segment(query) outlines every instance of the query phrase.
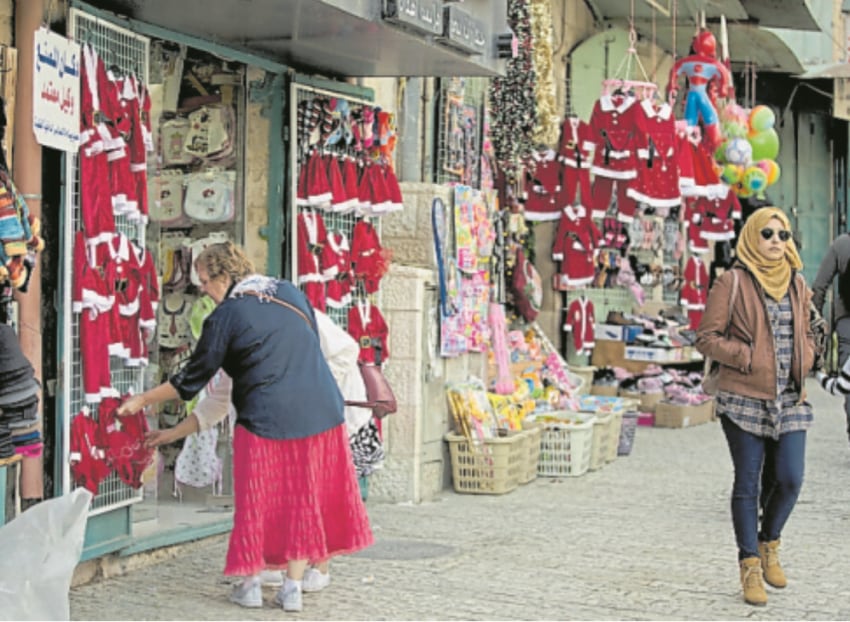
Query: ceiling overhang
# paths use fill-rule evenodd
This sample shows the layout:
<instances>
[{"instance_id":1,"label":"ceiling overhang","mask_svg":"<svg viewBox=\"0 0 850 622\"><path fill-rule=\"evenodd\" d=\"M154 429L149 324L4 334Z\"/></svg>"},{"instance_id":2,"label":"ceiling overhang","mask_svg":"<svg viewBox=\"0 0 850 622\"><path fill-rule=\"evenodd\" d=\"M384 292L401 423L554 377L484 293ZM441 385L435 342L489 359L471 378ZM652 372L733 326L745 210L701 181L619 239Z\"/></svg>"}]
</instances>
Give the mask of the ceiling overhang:
<instances>
[{"instance_id":1,"label":"ceiling overhang","mask_svg":"<svg viewBox=\"0 0 850 622\"><path fill-rule=\"evenodd\" d=\"M487 46L488 53L469 54L439 43L435 37L416 33L382 19L382 0L88 0L91 5L126 17L267 58L303 71L310 71L336 77L423 76L498 76L504 74L504 62L495 58L494 46ZM491 27L486 40L492 42L494 33Z\"/></svg>"}]
</instances>

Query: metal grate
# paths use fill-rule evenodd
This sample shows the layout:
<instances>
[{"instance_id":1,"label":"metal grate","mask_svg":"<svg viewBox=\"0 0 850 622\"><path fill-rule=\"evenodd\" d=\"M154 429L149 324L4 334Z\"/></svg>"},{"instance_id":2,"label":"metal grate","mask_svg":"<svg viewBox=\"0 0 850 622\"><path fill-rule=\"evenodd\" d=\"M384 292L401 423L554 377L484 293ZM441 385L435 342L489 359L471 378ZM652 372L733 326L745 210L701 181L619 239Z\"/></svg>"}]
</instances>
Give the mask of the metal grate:
<instances>
[{"instance_id":1,"label":"metal grate","mask_svg":"<svg viewBox=\"0 0 850 622\"><path fill-rule=\"evenodd\" d=\"M296 187L299 177L301 166L306 165L305 157L311 146L316 146L315 133L306 135L299 130L297 114L303 102L310 102L318 98L334 98L347 103L350 110L360 106L374 106L372 102L342 96L337 93L293 83L291 94L292 105L290 122L292 131L291 135L297 137L292 146L291 161L296 162L296 166L292 176L291 205L295 205ZM351 244L354 226L362 217L353 212L342 213L319 209L327 232L343 232ZM338 326L348 330L348 314L353 302L338 308L327 306L326 313ZM323 153L355 155L352 146L342 140L330 145L321 144ZM291 258L293 268L291 272L293 281L297 283L298 266L297 249L297 224L294 218L289 230L293 232L292 254ZM357 281L352 292L352 301L368 296L362 289L362 285ZM381 230L379 217L372 217L372 223L380 239ZM380 301L375 299L377 294L371 294L372 302L380 307ZM296 213L300 214L309 209L299 205Z\"/></svg>"},{"instance_id":2,"label":"metal grate","mask_svg":"<svg viewBox=\"0 0 850 622\"><path fill-rule=\"evenodd\" d=\"M127 74L134 73L147 83L149 48L148 39L87 14L77 9L71 9L69 13L68 31L74 40L92 45L108 66L114 65ZM67 408L64 457L66 493L74 487L69 471L68 462L69 449L68 442L71 420L86 405L83 393L79 324L76 314L71 313L71 295L69 287L65 295L65 361L63 367L63 383ZM81 228L80 198L80 173L77 154L69 153L66 157L66 180L65 203L68 216L64 234L65 261L66 265L65 283L71 282L70 267L74 233ZM113 472L100 486L98 495L94 498L90 514L94 514L142 500L142 490L136 491L122 482ZM125 367L121 361L110 359L111 383L122 395L131 391L138 392L142 390L143 368ZM145 244L145 225L129 222L125 216L115 216L116 229L141 246Z\"/></svg>"},{"instance_id":3,"label":"metal grate","mask_svg":"<svg viewBox=\"0 0 850 622\"><path fill-rule=\"evenodd\" d=\"M454 77L440 80L436 146L436 155L434 181L439 184L458 183L470 186L477 189L481 188L481 167L483 115L489 81L485 78L462 78Z\"/></svg>"}]
</instances>

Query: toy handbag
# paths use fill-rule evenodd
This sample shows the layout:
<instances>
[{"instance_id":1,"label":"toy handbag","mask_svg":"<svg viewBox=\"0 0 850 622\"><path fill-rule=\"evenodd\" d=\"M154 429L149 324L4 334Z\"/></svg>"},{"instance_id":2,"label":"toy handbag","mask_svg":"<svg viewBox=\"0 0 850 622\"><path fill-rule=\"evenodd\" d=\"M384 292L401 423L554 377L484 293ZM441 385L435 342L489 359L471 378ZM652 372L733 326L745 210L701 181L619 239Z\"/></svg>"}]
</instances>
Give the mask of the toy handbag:
<instances>
[{"instance_id":1,"label":"toy handbag","mask_svg":"<svg viewBox=\"0 0 850 622\"><path fill-rule=\"evenodd\" d=\"M236 175L235 171L221 171L209 170L188 175L186 179L186 191L184 199L184 210L187 216L195 220L206 223L220 223L232 220L235 213L234 198Z\"/></svg>"}]
</instances>

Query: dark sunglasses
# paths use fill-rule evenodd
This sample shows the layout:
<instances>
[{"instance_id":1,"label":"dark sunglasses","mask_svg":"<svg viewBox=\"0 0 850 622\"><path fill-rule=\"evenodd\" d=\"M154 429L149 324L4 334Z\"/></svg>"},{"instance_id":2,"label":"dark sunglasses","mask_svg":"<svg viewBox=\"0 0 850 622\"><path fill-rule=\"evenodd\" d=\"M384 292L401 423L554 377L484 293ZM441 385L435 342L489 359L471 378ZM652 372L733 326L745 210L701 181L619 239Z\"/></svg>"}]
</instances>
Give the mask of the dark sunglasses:
<instances>
[{"instance_id":1,"label":"dark sunglasses","mask_svg":"<svg viewBox=\"0 0 850 622\"><path fill-rule=\"evenodd\" d=\"M791 232L784 230L777 230L769 228L765 228L760 231L760 233L764 240L771 240L776 233L780 241L785 242L789 240L791 236Z\"/></svg>"}]
</instances>

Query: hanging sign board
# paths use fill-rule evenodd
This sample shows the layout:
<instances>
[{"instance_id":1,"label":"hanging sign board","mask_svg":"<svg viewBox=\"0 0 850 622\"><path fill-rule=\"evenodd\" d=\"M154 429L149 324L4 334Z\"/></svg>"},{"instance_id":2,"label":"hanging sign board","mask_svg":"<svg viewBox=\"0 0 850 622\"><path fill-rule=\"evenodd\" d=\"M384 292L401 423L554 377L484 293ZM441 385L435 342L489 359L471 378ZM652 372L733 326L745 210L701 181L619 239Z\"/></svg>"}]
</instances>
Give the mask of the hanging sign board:
<instances>
[{"instance_id":1,"label":"hanging sign board","mask_svg":"<svg viewBox=\"0 0 850 622\"><path fill-rule=\"evenodd\" d=\"M34 47L34 64L33 129L37 142L42 145L69 152L77 152L80 141L80 68L81 52L78 44L44 28L40 28L35 32Z\"/></svg>"},{"instance_id":2,"label":"hanging sign board","mask_svg":"<svg viewBox=\"0 0 850 622\"><path fill-rule=\"evenodd\" d=\"M442 8L440 0L385 0L383 15L385 20L425 35L439 35L443 33Z\"/></svg>"}]
</instances>

